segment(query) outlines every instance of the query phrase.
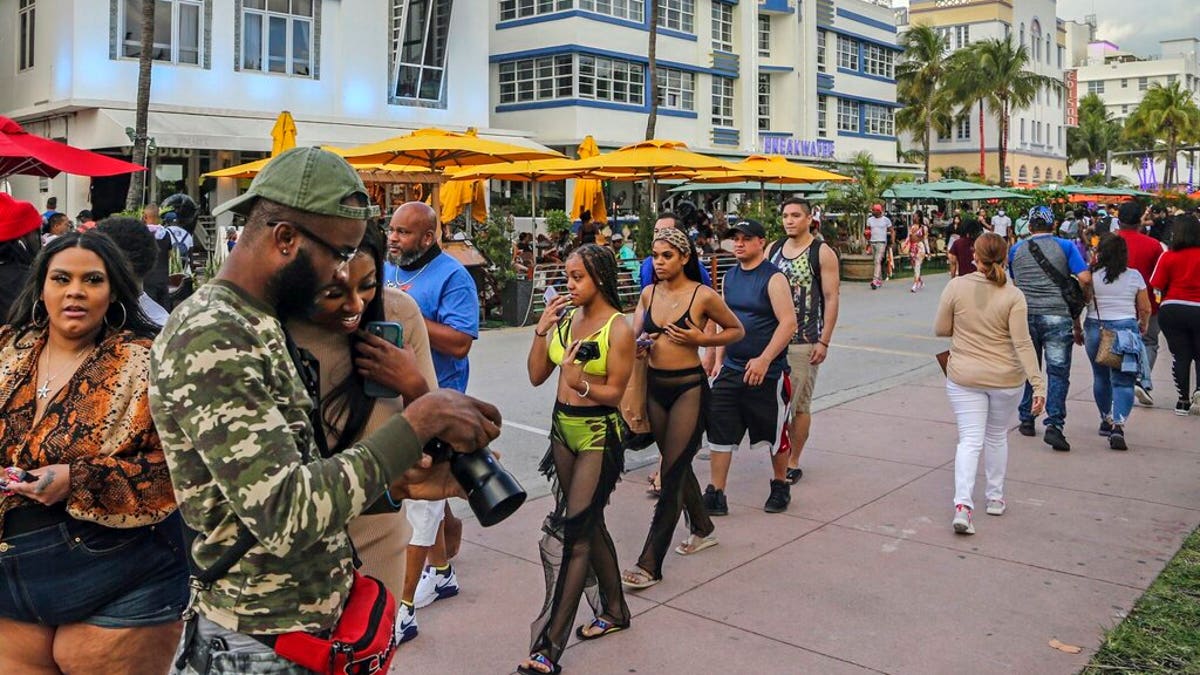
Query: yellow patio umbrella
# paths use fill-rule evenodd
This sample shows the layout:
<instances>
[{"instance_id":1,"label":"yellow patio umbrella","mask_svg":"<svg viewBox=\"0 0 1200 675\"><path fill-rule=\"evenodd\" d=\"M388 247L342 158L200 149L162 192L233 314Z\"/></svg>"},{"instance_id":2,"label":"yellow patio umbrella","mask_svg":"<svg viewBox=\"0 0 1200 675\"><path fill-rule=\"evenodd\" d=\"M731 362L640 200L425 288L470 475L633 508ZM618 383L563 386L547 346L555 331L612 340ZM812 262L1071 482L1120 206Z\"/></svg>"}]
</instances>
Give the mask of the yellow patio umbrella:
<instances>
[{"instance_id":1,"label":"yellow patio umbrella","mask_svg":"<svg viewBox=\"0 0 1200 675\"><path fill-rule=\"evenodd\" d=\"M502 180L516 182L533 182L532 197L532 210L535 220L537 211L538 183L564 180L584 176L589 176L591 172L571 170L576 161L563 157L546 159L496 163L476 166L447 169L445 175L448 180L447 187L466 181L485 180Z\"/></svg>"},{"instance_id":2,"label":"yellow patio umbrella","mask_svg":"<svg viewBox=\"0 0 1200 675\"><path fill-rule=\"evenodd\" d=\"M296 136L297 132L295 123L290 111L283 110L279 115L271 131L272 143L271 157L276 156L287 150L296 146Z\"/></svg>"},{"instance_id":3,"label":"yellow patio umbrella","mask_svg":"<svg viewBox=\"0 0 1200 675\"><path fill-rule=\"evenodd\" d=\"M458 181L445 185L440 192L440 219L442 224L447 224L454 220L459 214L470 209L471 219L480 222L484 222L487 216L486 201L482 179L471 181ZM473 127L468 129L465 135L477 138L477 130Z\"/></svg>"},{"instance_id":4,"label":"yellow patio umbrella","mask_svg":"<svg viewBox=\"0 0 1200 675\"><path fill-rule=\"evenodd\" d=\"M744 160L732 164L733 172L700 172L691 178L691 182L704 183L739 182L743 181L758 182L760 186L760 201L764 198L765 184L791 184L821 182L848 182L854 180L851 177L814 167L792 162L780 155L766 155L756 154L748 157Z\"/></svg>"},{"instance_id":5,"label":"yellow patio umbrella","mask_svg":"<svg viewBox=\"0 0 1200 675\"><path fill-rule=\"evenodd\" d=\"M253 178L259 172L271 161L271 157L261 159L246 163L208 172L201 176L205 178L235 178L239 179L248 178Z\"/></svg>"},{"instance_id":6,"label":"yellow patio umbrella","mask_svg":"<svg viewBox=\"0 0 1200 675\"><path fill-rule=\"evenodd\" d=\"M606 200L604 195L602 181L594 179L577 179L574 188L574 194L571 215L572 220L581 219L581 215L584 210L589 210L593 221L607 224ZM577 150L578 157L583 160L601 154L592 135L587 135Z\"/></svg>"}]
</instances>

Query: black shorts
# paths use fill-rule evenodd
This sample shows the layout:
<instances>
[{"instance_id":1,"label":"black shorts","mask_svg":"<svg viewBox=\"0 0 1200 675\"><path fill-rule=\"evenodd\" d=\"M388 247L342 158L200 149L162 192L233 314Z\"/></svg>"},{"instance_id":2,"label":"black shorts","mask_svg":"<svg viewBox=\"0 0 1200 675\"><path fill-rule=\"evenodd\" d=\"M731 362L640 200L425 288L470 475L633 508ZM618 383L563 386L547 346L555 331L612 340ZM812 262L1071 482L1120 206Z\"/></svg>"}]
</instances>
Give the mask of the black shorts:
<instances>
[{"instance_id":1,"label":"black shorts","mask_svg":"<svg viewBox=\"0 0 1200 675\"><path fill-rule=\"evenodd\" d=\"M731 452L739 446L743 437L748 433L751 449L764 448L775 454L788 448L786 432L791 396L789 378L785 376L765 379L761 385L752 388L743 381L744 373L724 367L715 380L711 389L707 431L710 450L714 452Z\"/></svg>"}]
</instances>

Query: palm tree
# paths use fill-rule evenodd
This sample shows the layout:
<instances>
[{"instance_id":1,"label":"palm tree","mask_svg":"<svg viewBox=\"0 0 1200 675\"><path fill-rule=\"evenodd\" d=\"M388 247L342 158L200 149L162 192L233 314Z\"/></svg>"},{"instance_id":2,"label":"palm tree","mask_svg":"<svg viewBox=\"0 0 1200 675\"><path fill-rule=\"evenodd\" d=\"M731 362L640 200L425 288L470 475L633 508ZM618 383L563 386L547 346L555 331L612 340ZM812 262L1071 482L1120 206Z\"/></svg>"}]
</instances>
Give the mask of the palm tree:
<instances>
[{"instance_id":1,"label":"palm tree","mask_svg":"<svg viewBox=\"0 0 1200 675\"><path fill-rule=\"evenodd\" d=\"M913 27L901 37L900 43L904 50L902 63L896 69L898 99L905 105L897 112L895 121L900 128L917 136L920 140L926 181L931 180L929 151L934 131L945 132L949 127L949 100L944 91L948 54L948 44L946 39L930 26L920 24Z\"/></svg>"},{"instance_id":2,"label":"palm tree","mask_svg":"<svg viewBox=\"0 0 1200 675\"><path fill-rule=\"evenodd\" d=\"M946 87L949 96L959 109L962 116L969 115L974 107L978 104L979 144L979 174L986 176L986 165L985 120L984 105L990 93L985 81L980 77L978 57L971 47L964 47L953 52L947 62Z\"/></svg>"},{"instance_id":3,"label":"palm tree","mask_svg":"<svg viewBox=\"0 0 1200 675\"><path fill-rule=\"evenodd\" d=\"M1182 88L1180 81L1176 80L1165 87L1158 83L1152 84L1145 94L1142 101L1126 122L1126 136L1131 138L1152 136L1162 142L1166 157L1162 186L1169 187L1175 183L1178 148L1183 141L1200 135L1200 111L1190 92Z\"/></svg>"},{"instance_id":4,"label":"palm tree","mask_svg":"<svg viewBox=\"0 0 1200 675\"><path fill-rule=\"evenodd\" d=\"M998 149L1000 184L1007 185L1006 168L1010 118L1013 112L1031 106L1040 90L1050 90L1063 86L1057 79L1029 71L1030 59L1025 45L1015 46L1010 36L1004 39L990 39L973 44L967 48L977 63L977 75L986 94L985 99L989 109L999 118L999 144Z\"/></svg>"},{"instance_id":5,"label":"palm tree","mask_svg":"<svg viewBox=\"0 0 1200 675\"><path fill-rule=\"evenodd\" d=\"M1079 122L1077 127L1068 128L1066 138L1068 162L1085 160L1087 164L1087 172L1090 176L1096 171L1098 164L1106 158L1108 152L1117 148L1121 134L1121 123L1112 116L1098 95L1091 93L1080 100L1078 111Z\"/></svg>"},{"instance_id":6,"label":"palm tree","mask_svg":"<svg viewBox=\"0 0 1200 675\"><path fill-rule=\"evenodd\" d=\"M848 166L842 168L842 172L856 179L852 182L843 184L835 188L831 188L830 203L830 211L839 211L845 214L850 231L849 244L853 253L859 253L865 250L866 243L864 234L866 218L871 206L882 201L883 193L894 185L898 176L880 172L874 161L873 157L868 151L860 151L851 158Z\"/></svg>"},{"instance_id":7,"label":"palm tree","mask_svg":"<svg viewBox=\"0 0 1200 675\"><path fill-rule=\"evenodd\" d=\"M651 96L650 100L645 139L649 140L655 138L659 98L659 93L657 81L657 65L656 52L659 9L657 0L652 0L647 4L651 14L649 26L649 31L647 55L648 61L647 77L649 81Z\"/></svg>"},{"instance_id":8,"label":"palm tree","mask_svg":"<svg viewBox=\"0 0 1200 675\"><path fill-rule=\"evenodd\" d=\"M146 163L148 111L150 93L151 73L154 55L155 2L143 0L141 10L141 24L139 66L136 97L135 122L132 155L132 162L141 165ZM127 194L125 211L135 211L141 207L142 203L146 172L139 171L132 174Z\"/></svg>"}]
</instances>

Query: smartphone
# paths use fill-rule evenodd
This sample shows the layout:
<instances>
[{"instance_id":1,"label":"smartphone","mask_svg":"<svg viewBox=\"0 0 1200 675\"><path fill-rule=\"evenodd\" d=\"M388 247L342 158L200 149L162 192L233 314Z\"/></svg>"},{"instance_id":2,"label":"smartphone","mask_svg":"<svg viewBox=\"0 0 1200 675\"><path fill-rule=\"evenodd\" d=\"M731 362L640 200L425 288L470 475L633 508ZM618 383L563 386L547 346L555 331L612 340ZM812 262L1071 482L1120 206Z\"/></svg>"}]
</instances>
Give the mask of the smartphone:
<instances>
[{"instance_id":1,"label":"smartphone","mask_svg":"<svg viewBox=\"0 0 1200 675\"><path fill-rule=\"evenodd\" d=\"M396 322L378 321L367 322L365 329L369 333L379 337L398 347L403 347L403 330L402 325ZM370 379L364 379L364 392L368 397L377 398L395 398L399 396L399 392L393 390Z\"/></svg>"},{"instance_id":2,"label":"smartphone","mask_svg":"<svg viewBox=\"0 0 1200 675\"><path fill-rule=\"evenodd\" d=\"M545 290L543 295L545 304L548 305L558 296L557 290L552 286L548 286Z\"/></svg>"},{"instance_id":3,"label":"smartphone","mask_svg":"<svg viewBox=\"0 0 1200 675\"><path fill-rule=\"evenodd\" d=\"M650 338L644 338L636 340L636 347L639 349L649 349L654 344L654 340Z\"/></svg>"}]
</instances>

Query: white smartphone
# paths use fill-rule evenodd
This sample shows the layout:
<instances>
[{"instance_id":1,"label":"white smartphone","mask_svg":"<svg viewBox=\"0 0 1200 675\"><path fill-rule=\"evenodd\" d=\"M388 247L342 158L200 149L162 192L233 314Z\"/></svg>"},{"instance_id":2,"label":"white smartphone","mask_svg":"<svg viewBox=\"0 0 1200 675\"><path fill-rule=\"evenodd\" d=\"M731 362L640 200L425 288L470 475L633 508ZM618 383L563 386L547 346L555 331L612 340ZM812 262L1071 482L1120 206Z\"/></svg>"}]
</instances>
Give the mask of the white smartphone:
<instances>
[{"instance_id":1,"label":"white smartphone","mask_svg":"<svg viewBox=\"0 0 1200 675\"><path fill-rule=\"evenodd\" d=\"M556 289L552 286L548 286L545 290L544 295L544 301L547 306L559 295Z\"/></svg>"}]
</instances>

